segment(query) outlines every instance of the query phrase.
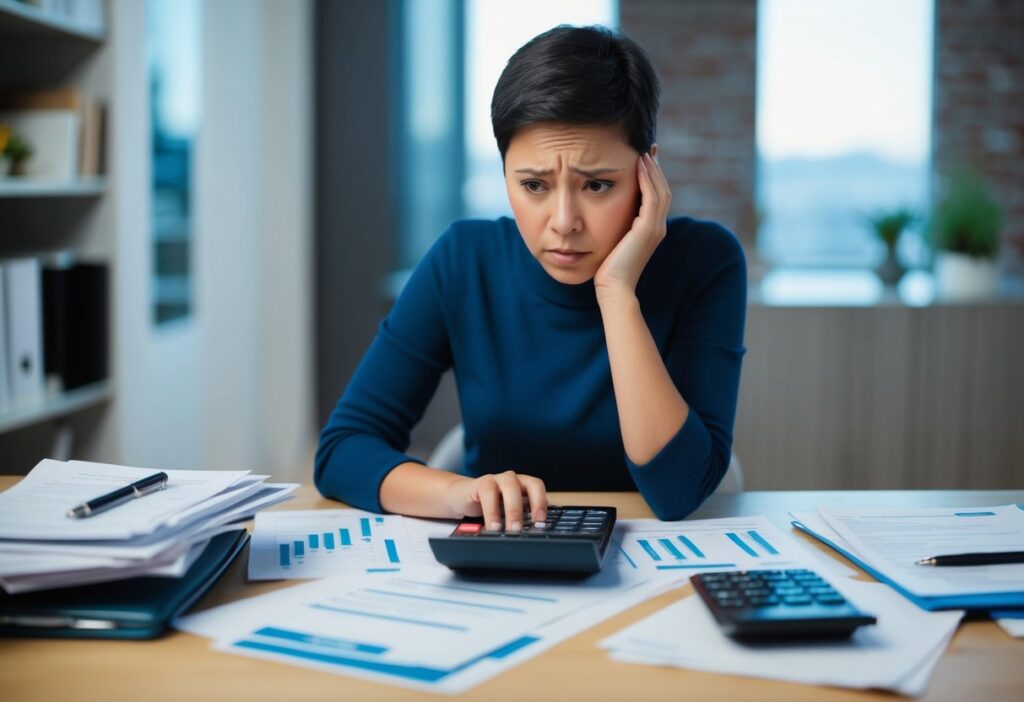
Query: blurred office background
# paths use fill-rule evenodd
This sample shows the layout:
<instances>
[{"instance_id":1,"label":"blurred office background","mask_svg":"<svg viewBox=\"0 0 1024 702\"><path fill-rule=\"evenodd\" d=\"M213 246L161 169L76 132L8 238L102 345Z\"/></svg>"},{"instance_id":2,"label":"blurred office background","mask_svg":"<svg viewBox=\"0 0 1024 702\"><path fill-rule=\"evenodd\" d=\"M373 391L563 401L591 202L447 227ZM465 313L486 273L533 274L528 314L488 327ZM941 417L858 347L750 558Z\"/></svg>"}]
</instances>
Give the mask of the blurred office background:
<instances>
[{"instance_id":1,"label":"blurred office background","mask_svg":"<svg viewBox=\"0 0 1024 702\"><path fill-rule=\"evenodd\" d=\"M558 24L601 24L620 29L648 50L662 81L658 153L673 187L673 213L715 219L738 233L751 273L745 360L734 449L744 463L747 489L882 488L1012 488L1024 483L1024 4L1014 0L205 0L0 0L0 126L0 139L71 125L81 137L62 176L39 171L47 148L21 164L28 174L0 176L0 255L7 328L23 329L22 281L37 276L46 295L39 312L52 358L107 351L107 365L84 376L39 357L39 387L24 378L23 331L5 334L7 394L0 397L0 473L24 473L45 455L161 467L245 468L308 481L315 438L412 267L452 219L510 214L489 120L490 91L509 56L531 37ZM450 373L413 435L413 452L425 456L460 416ZM70 303L77 285L104 303L87 315ZM890 247L877 230L894 221L905 225Z\"/></svg>"}]
</instances>

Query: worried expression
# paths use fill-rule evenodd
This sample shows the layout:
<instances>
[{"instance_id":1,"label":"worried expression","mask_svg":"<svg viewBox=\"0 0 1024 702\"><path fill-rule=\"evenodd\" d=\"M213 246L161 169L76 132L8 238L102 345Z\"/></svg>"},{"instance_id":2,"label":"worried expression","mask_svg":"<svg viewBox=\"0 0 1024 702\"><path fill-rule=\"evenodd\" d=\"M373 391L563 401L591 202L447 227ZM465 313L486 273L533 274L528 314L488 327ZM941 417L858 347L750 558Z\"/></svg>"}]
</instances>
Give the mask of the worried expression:
<instances>
[{"instance_id":1,"label":"worried expression","mask_svg":"<svg viewBox=\"0 0 1024 702\"><path fill-rule=\"evenodd\" d=\"M620 129L615 126L572 125L556 123L535 123L517 130L510 142L505 159L505 182L510 203L517 225L527 247L549 275L561 283L576 285L591 280L604 260L631 227L640 205L640 191L637 175L637 164L640 154L625 141ZM650 150L653 157L658 149L655 144Z\"/></svg>"}]
</instances>

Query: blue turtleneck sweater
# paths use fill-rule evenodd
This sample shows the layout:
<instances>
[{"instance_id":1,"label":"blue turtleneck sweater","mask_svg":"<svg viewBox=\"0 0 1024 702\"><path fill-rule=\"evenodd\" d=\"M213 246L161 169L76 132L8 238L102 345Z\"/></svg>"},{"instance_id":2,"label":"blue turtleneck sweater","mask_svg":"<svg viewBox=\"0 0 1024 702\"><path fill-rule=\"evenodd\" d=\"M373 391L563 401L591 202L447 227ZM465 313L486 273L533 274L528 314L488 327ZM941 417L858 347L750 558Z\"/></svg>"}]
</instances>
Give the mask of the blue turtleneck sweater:
<instances>
[{"instance_id":1,"label":"blue turtleneck sweater","mask_svg":"<svg viewBox=\"0 0 1024 702\"><path fill-rule=\"evenodd\" d=\"M691 411L680 430L649 463L635 465L624 452L602 322L593 284L565 285L550 277L525 246L514 220L504 217L494 221L459 221L451 225L420 262L394 305L322 431L315 462L315 483L322 494L360 508L381 512L379 488L387 473L402 462L423 462L406 454L410 433L432 397L443 373L453 367L465 430L465 475L474 476L511 470L542 478L549 490L639 491L660 519L680 519L695 510L719 483L729 463L740 375L746 299L746 275L743 251L733 235L717 224L686 218L669 219L666 236L643 271L636 290L641 310L670 375Z\"/></svg>"}]
</instances>

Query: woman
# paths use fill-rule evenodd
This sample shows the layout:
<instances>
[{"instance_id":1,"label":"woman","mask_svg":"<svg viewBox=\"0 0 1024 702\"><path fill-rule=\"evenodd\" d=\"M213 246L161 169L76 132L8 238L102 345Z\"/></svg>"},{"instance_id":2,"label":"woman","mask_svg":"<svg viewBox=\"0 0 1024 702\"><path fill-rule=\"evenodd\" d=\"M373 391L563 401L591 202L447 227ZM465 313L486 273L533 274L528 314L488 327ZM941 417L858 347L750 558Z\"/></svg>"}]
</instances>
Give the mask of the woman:
<instances>
[{"instance_id":1,"label":"woman","mask_svg":"<svg viewBox=\"0 0 1024 702\"><path fill-rule=\"evenodd\" d=\"M454 222L419 263L322 431L314 476L320 493L365 509L442 518L482 515L489 528L521 529L525 499L535 521L545 518L546 490L639 490L659 519L680 519L695 510L717 485L729 464L740 371L746 295L745 261L735 236L716 224L685 218L666 219L671 196L654 144L659 85L646 55L635 43L606 29L559 26L531 40L513 55L498 81L492 101L492 120L514 219ZM459 474L432 469L404 453L415 425L448 367L454 368L465 430L465 465Z\"/></svg>"}]
</instances>

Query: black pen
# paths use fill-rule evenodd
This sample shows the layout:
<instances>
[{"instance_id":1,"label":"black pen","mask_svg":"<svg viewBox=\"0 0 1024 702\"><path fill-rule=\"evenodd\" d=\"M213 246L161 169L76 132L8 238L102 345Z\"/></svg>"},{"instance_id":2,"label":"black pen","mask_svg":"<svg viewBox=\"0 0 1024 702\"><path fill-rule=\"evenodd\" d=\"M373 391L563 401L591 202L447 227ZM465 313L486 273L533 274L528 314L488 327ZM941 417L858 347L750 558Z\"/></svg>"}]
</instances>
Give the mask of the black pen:
<instances>
[{"instance_id":1,"label":"black pen","mask_svg":"<svg viewBox=\"0 0 1024 702\"><path fill-rule=\"evenodd\" d=\"M165 487L169 476L164 472L159 472L139 480L131 484L78 505L67 511L66 516L70 518L81 518L88 517L123 503L129 500L140 497Z\"/></svg>"},{"instance_id":2,"label":"black pen","mask_svg":"<svg viewBox=\"0 0 1024 702\"><path fill-rule=\"evenodd\" d=\"M992 552L953 554L936 556L916 561L916 565L941 566L968 566L1019 563L1024 563L1024 551L1011 551L1009 552Z\"/></svg>"}]
</instances>

